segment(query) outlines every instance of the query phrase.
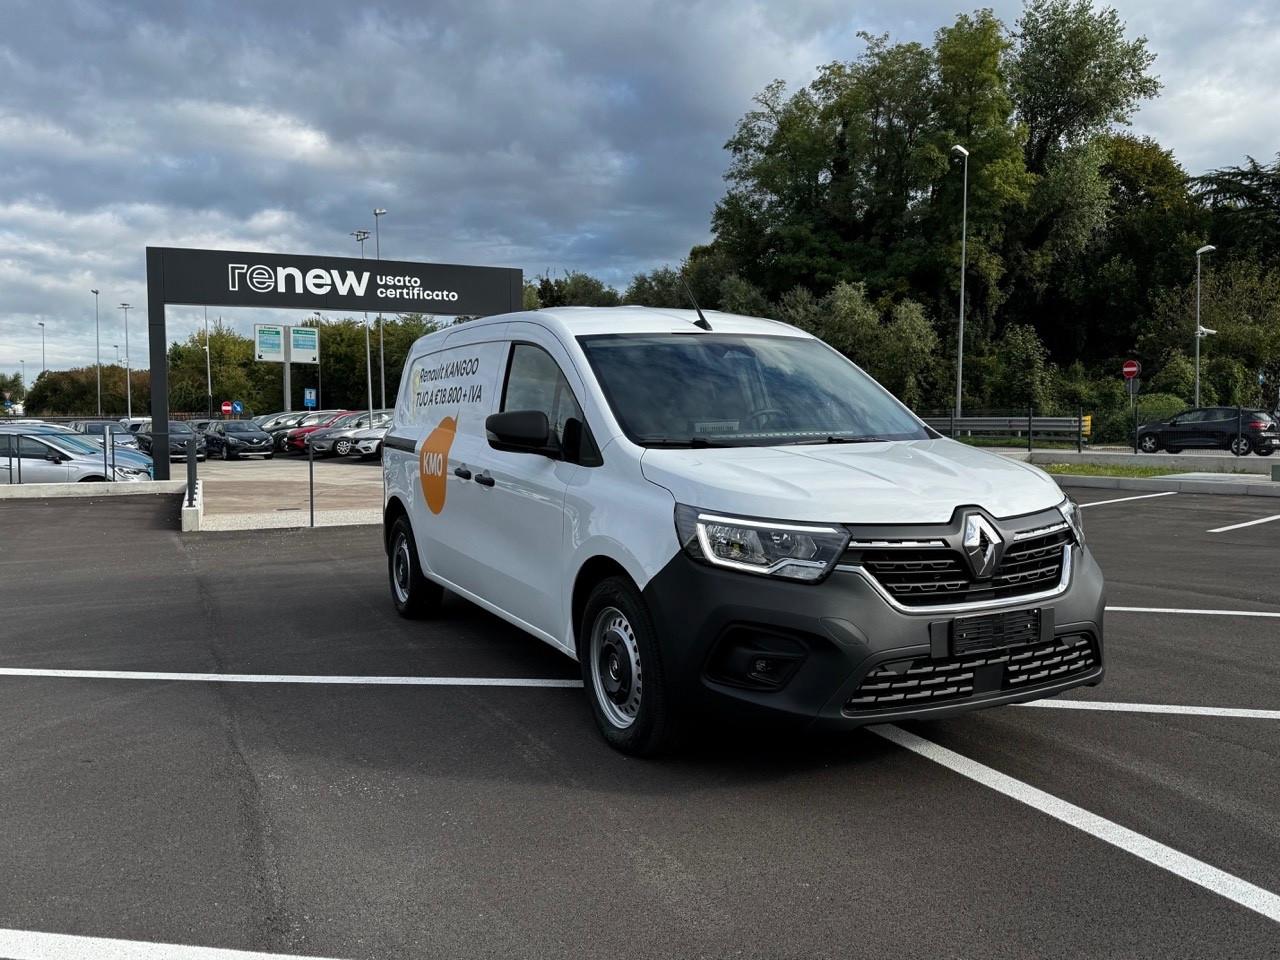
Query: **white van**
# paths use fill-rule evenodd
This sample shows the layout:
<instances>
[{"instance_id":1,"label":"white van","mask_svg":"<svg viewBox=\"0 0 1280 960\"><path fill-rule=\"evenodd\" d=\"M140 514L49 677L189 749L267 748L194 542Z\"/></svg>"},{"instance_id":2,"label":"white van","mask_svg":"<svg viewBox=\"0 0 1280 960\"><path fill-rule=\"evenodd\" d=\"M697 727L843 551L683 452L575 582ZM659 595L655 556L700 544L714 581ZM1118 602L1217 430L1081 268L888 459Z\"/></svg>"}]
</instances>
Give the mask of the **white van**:
<instances>
[{"instance_id":1,"label":"white van","mask_svg":"<svg viewBox=\"0 0 1280 960\"><path fill-rule=\"evenodd\" d=\"M1048 475L1033 467L940 437L854 364L816 338L779 322L711 312L624 307L554 309L483 318L419 339L407 360L392 425L384 439L385 536L393 601L405 617L432 614L447 587L578 660L596 721L609 743L624 751L647 755L665 747L692 716L716 712L845 727L1031 700L1103 679L1103 580L1085 544L1080 513Z\"/></svg>"}]
</instances>

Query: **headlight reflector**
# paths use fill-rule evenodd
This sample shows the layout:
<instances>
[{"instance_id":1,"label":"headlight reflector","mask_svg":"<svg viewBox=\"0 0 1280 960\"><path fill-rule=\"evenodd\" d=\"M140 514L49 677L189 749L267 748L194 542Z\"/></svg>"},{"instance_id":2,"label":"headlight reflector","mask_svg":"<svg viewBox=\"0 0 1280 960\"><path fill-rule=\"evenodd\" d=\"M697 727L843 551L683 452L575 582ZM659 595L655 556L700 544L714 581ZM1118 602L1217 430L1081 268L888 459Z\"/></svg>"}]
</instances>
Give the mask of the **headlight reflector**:
<instances>
[{"instance_id":1,"label":"headlight reflector","mask_svg":"<svg viewBox=\"0 0 1280 960\"><path fill-rule=\"evenodd\" d=\"M812 582L825 578L842 554L849 540L849 532L838 526L826 526L728 516L678 504L676 508L676 526L681 545L690 556L703 562L744 572Z\"/></svg>"},{"instance_id":2,"label":"headlight reflector","mask_svg":"<svg viewBox=\"0 0 1280 960\"><path fill-rule=\"evenodd\" d=\"M1080 506L1067 496L1058 508L1064 519L1072 529L1079 545L1083 546L1085 542L1085 534L1083 516Z\"/></svg>"}]
</instances>

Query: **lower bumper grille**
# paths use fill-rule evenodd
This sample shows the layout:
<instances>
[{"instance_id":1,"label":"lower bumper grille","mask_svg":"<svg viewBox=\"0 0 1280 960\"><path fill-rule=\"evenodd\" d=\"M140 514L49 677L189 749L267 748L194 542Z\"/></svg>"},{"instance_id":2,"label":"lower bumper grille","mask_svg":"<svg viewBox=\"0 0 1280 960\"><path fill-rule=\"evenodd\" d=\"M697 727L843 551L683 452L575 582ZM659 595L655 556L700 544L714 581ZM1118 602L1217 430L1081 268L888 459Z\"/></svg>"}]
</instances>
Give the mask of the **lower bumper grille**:
<instances>
[{"instance_id":1,"label":"lower bumper grille","mask_svg":"<svg viewBox=\"0 0 1280 960\"><path fill-rule=\"evenodd\" d=\"M913 706L960 701L976 696L1032 689L1093 671L1100 662L1096 641L1090 634L1074 634L1043 642L1029 643L976 654L936 660L928 657L891 661L879 665L867 674L844 708L848 714L882 710L899 710Z\"/></svg>"}]
</instances>

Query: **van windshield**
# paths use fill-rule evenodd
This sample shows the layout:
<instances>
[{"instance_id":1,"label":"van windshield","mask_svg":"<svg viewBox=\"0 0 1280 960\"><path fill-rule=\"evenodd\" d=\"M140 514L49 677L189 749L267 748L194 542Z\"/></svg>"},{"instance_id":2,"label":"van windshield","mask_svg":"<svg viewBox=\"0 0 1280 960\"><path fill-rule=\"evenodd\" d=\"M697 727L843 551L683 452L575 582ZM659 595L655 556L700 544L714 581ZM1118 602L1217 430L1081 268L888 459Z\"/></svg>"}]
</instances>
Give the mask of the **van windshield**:
<instances>
[{"instance_id":1,"label":"van windshield","mask_svg":"<svg viewBox=\"0 0 1280 960\"><path fill-rule=\"evenodd\" d=\"M808 338L712 333L704 334L634 334L585 336L578 339L616 417L630 439L643 446L740 446L926 439L931 435L913 415L865 373L823 342Z\"/></svg>"}]
</instances>

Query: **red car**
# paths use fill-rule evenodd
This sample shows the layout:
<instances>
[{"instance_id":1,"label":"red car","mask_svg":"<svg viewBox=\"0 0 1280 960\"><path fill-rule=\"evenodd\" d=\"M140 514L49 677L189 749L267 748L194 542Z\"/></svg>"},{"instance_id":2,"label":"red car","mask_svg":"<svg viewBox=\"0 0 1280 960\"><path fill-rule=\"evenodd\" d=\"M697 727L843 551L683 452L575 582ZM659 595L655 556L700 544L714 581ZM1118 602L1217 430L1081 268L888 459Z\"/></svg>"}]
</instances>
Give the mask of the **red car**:
<instances>
[{"instance_id":1,"label":"red car","mask_svg":"<svg viewBox=\"0 0 1280 960\"><path fill-rule=\"evenodd\" d=\"M283 448L287 452L306 453L306 437L314 431L327 428L343 418L361 411L343 410L335 413L330 417L318 422L305 426L292 429L286 433Z\"/></svg>"}]
</instances>

